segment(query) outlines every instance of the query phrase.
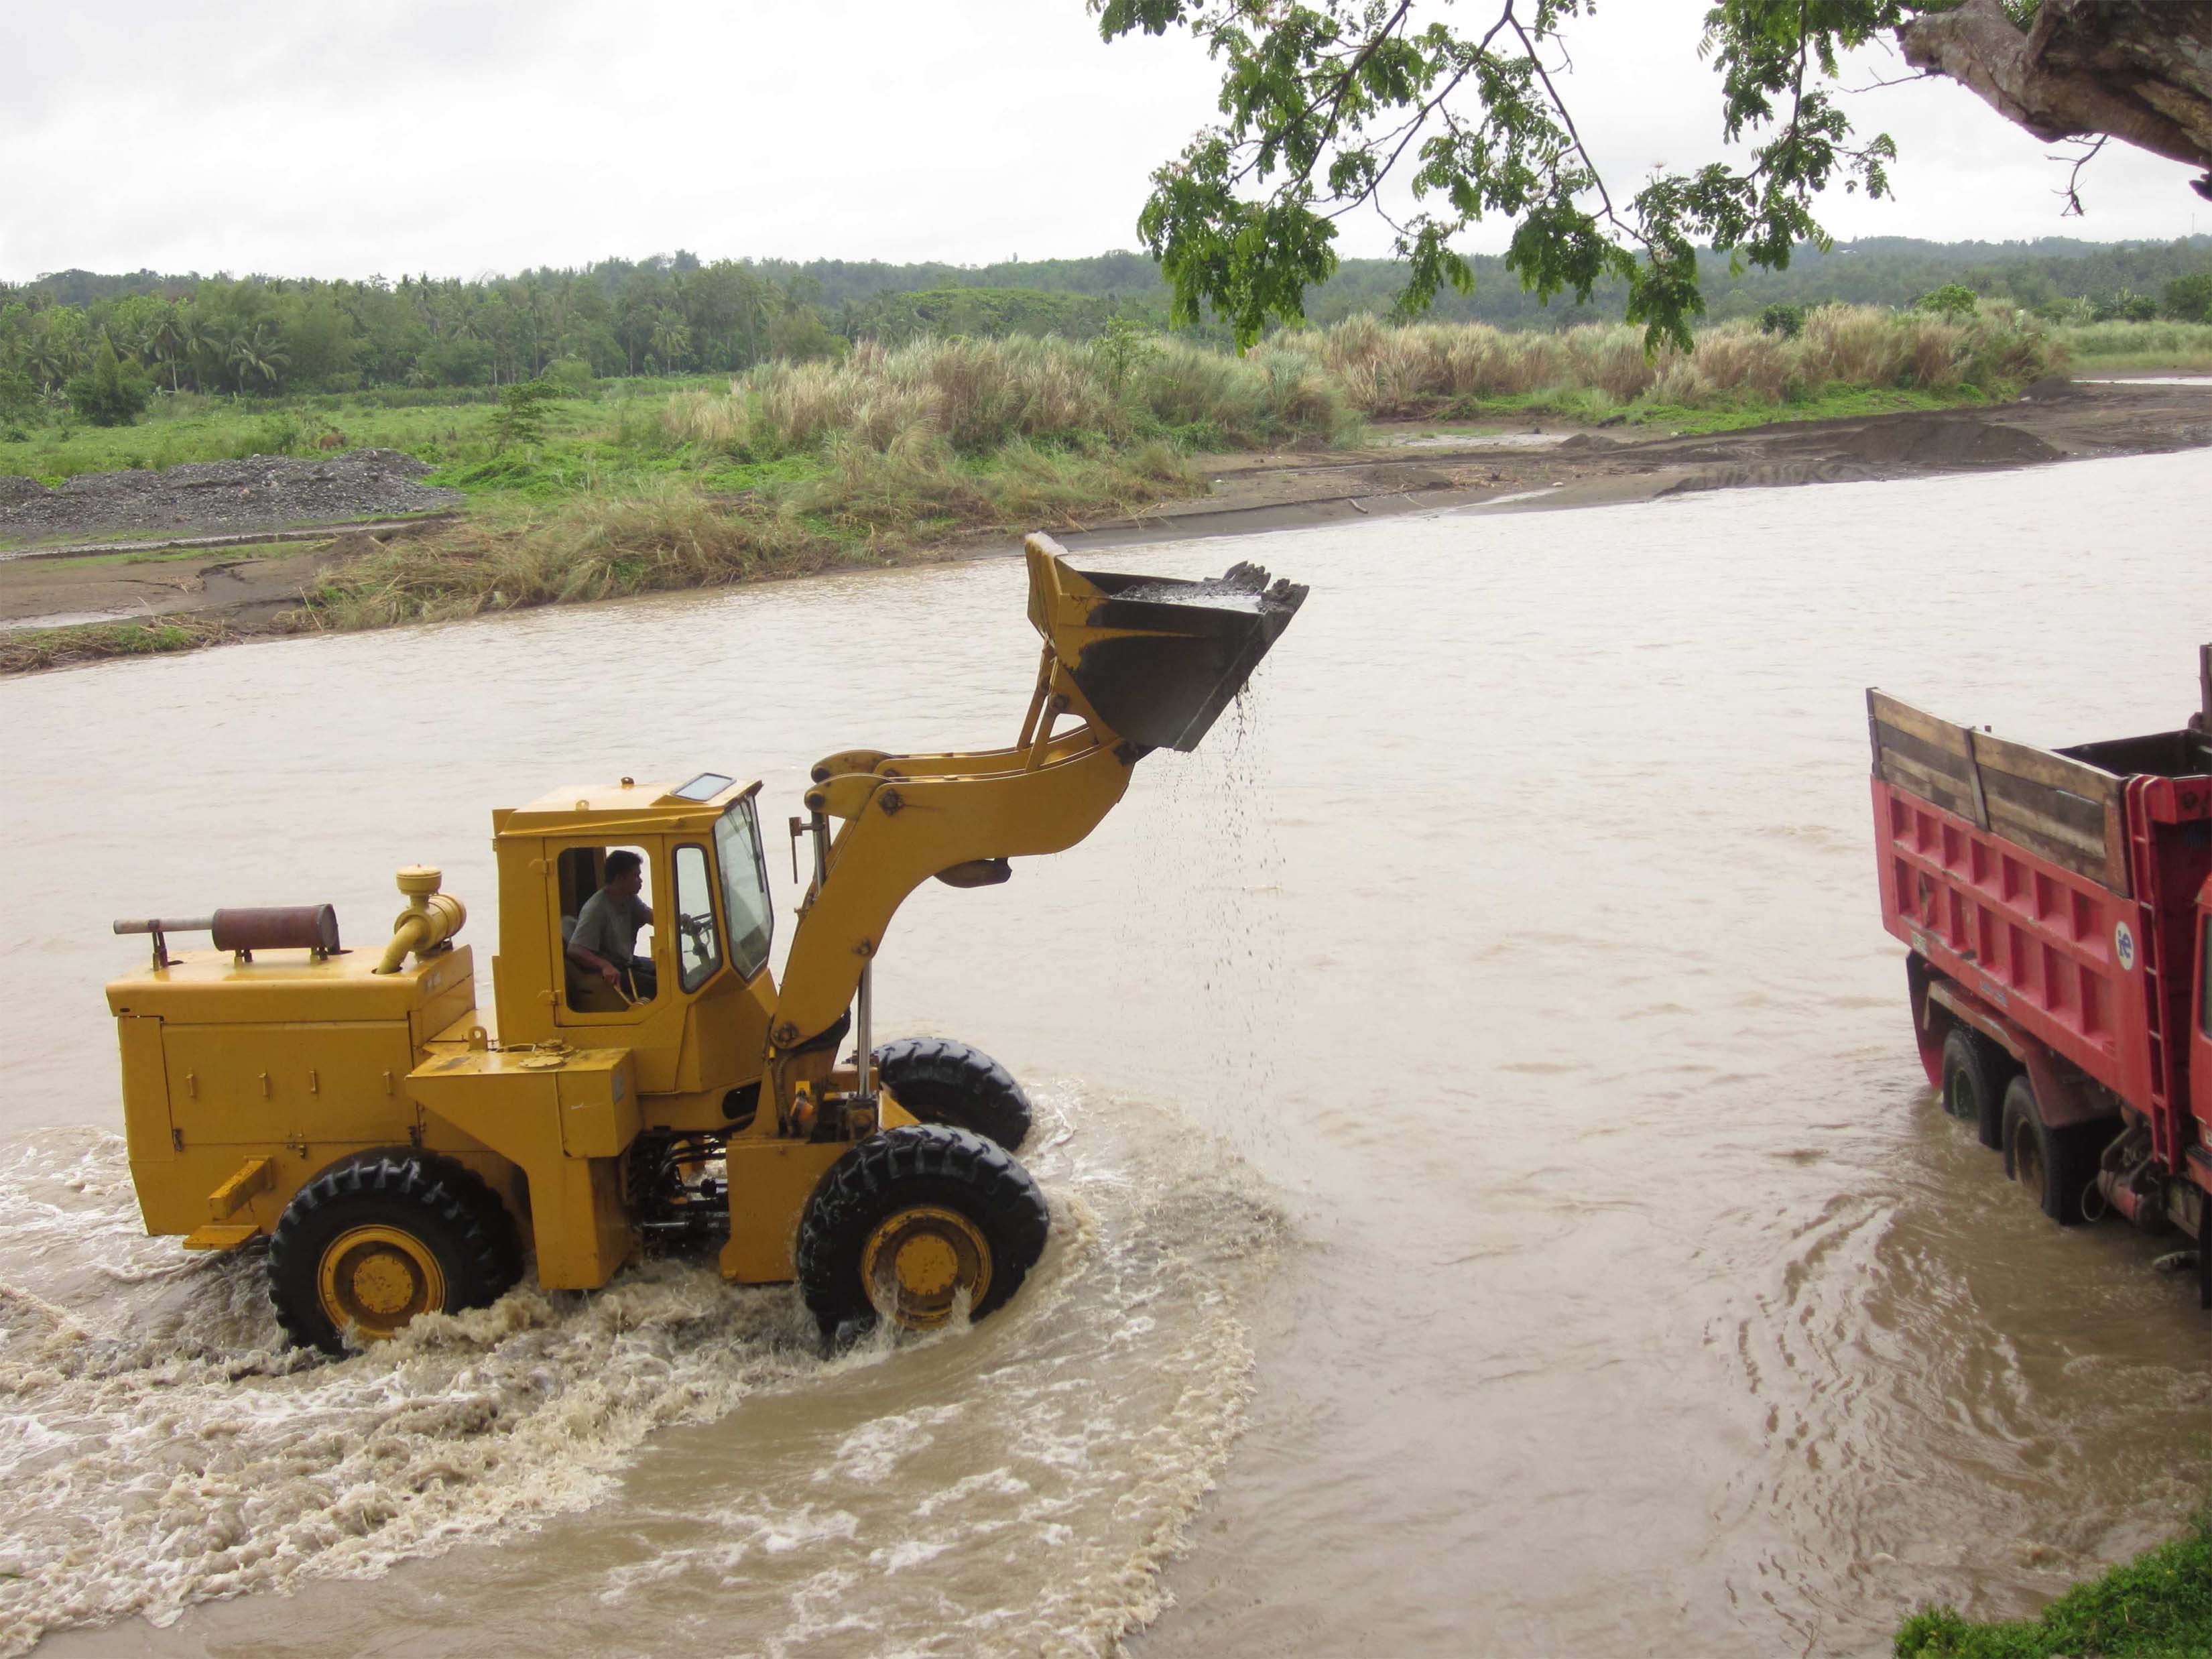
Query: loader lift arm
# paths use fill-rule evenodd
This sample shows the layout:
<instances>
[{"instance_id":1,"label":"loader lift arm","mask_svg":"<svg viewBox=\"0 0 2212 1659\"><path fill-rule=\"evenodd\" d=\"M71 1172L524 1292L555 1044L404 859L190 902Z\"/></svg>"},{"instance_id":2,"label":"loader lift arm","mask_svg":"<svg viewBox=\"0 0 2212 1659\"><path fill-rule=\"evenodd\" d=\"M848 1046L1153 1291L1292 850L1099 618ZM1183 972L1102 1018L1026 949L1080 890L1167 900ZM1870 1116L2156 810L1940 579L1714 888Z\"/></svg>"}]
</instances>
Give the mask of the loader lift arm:
<instances>
[{"instance_id":1,"label":"loader lift arm","mask_svg":"<svg viewBox=\"0 0 2212 1659\"><path fill-rule=\"evenodd\" d=\"M1267 583L1266 573L1244 564L1212 583L1090 575L1070 568L1051 538L1036 534L1027 539L1030 618L1044 641L1037 678L1018 742L1006 749L933 755L893 755L870 750L843 750L817 763L805 802L817 827L817 875L799 917L769 1031L772 1053L786 1054L830 1027L850 1005L898 907L921 882L940 873L963 885L989 861L1063 851L1084 839L1123 796L1136 762L1156 746L1193 749L1306 597L1304 586ZM841 821L833 841L824 832L828 819Z\"/></svg>"}]
</instances>

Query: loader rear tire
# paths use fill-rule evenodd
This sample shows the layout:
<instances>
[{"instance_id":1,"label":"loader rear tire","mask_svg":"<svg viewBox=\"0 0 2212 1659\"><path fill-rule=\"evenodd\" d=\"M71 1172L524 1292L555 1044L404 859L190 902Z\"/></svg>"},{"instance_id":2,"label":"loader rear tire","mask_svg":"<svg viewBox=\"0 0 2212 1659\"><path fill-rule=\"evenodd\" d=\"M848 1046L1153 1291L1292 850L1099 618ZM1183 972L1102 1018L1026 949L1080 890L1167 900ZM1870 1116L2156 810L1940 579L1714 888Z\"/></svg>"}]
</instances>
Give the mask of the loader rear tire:
<instances>
[{"instance_id":1,"label":"loader rear tire","mask_svg":"<svg viewBox=\"0 0 2212 1659\"><path fill-rule=\"evenodd\" d=\"M902 1038L878 1047L873 1052L874 1066L901 1105L925 1123L940 1123L967 1130L994 1142L1009 1152L1018 1151L1032 1128L1032 1109L1025 1092L1006 1068L988 1055L964 1043L946 1038Z\"/></svg>"},{"instance_id":2,"label":"loader rear tire","mask_svg":"<svg viewBox=\"0 0 2212 1659\"><path fill-rule=\"evenodd\" d=\"M2100 1154L2111 1138L2112 1126L2109 1119L2051 1128L2042 1121L2030 1083L2024 1074L2014 1078L2005 1092L2003 1106L2004 1169L2008 1178L2019 1184L2049 1218L2062 1225L2073 1225L2087 1218L2083 1200L2098 1173Z\"/></svg>"},{"instance_id":3,"label":"loader rear tire","mask_svg":"<svg viewBox=\"0 0 2212 1659\"><path fill-rule=\"evenodd\" d=\"M825 1336L835 1341L857 1335L885 1318L904 1330L928 1331L949 1322L964 1296L972 1320L986 1316L1012 1297L1041 1254L1049 1230L1048 1207L1033 1177L1003 1149L977 1134L950 1126L927 1124L893 1128L854 1145L825 1173L802 1218L796 1253L797 1276L805 1301Z\"/></svg>"},{"instance_id":4,"label":"loader rear tire","mask_svg":"<svg viewBox=\"0 0 2212 1659\"><path fill-rule=\"evenodd\" d=\"M387 1339L423 1312L452 1312L489 1304L521 1276L521 1247L511 1213L477 1174L450 1158L405 1150L355 1154L321 1173L296 1193L273 1233L269 1257L270 1289L279 1322L292 1342L343 1357L349 1329L362 1341Z\"/></svg>"},{"instance_id":5,"label":"loader rear tire","mask_svg":"<svg viewBox=\"0 0 2212 1659\"><path fill-rule=\"evenodd\" d=\"M1954 1025L1946 1037L1942 1053L1942 1102L1948 1115L1975 1125L1982 1145L1992 1150L2002 1150L2004 1145L2002 1111L2007 1075L2001 1051L1978 1033L1963 1025Z\"/></svg>"}]
</instances>

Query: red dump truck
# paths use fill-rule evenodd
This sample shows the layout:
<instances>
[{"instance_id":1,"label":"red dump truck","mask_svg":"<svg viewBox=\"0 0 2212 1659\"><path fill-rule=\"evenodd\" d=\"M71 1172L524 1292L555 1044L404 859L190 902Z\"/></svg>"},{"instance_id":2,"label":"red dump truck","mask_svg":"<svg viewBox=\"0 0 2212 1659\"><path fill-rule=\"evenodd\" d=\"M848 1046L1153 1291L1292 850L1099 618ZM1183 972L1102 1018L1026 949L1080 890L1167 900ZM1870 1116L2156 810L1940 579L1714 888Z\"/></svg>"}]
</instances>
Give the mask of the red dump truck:
<instances>
[{"instance_id":1,"label":"red dump truck","mask_svg":"<svg viewBox=\"0 0 2212 1659\"><path fill-rule=\"evenodd\" d=\"M2177 1231L2196 1242L2200 1303L2212 1302L2212 645L2200 657L2203 706L2181 729L2047 750L1936 718L1874 689L1867 693L1873 751L1872 794L1884 926L1909 946L1908 985L1919 1054L1948 1112L1977 1126L1983 1144L2002 1153L2005 1171L2062 1224L2115 1212L2148 1232Z\"/></svg>"}]
</instances>

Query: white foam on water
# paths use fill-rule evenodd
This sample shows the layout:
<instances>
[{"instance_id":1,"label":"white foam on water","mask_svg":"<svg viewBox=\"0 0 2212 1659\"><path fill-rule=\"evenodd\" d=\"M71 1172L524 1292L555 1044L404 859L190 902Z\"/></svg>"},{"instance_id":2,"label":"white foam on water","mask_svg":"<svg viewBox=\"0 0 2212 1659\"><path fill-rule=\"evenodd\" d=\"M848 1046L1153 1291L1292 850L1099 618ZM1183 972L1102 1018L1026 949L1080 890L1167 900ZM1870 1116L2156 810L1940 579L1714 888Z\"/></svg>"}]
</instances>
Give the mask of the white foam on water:
<instances>
[{"instance_id":1,"label":"white foam on water","mask_svg":"<svg viewBox=\"0 0 2212 1659\"><path fill-rule=\"evenodd\" d=\"M1283 1219L1246 1173L1188 1125L1152 1114L1146 1141L1120 1156L1043 1136L1030 1159L1054 1190L1057 1263L1047 1258L1048 1279L973 1332L944 1333L902 1358L901 1389L881 1370L800 1431L776 1435L777 1456L807 1473L759 1484L703 1510L684 1507L695 1487L664 1491L641 1530L679 1534L606 1572L599 1601L611 1610L644 1611L702 1632L702 1650L764 1654L1113 1654L1164 1606L1159 1575L1243 1428L1249 1388L1251 1346L1240 1307L1281 1239ZM771 1558L763 1539L804 1535L805 1546ZM1031 1091L1048 1111L1061 1090Z\"/></svg>"},{"instance_id":2,"label":"white foam on water","mask_svg":"<svg viewBox=\"0 0 2212 1659\"><path fill-rule=\"evenodd\" d=\"M586 1593L600 1607L697 1600L715 1651L754 1632L760 1652L1110 1651L1162 1606L1157 1576L1242 1427L1251 1352L1237 1304L1273 1249L1283 1223L1246 1174L1179 1121L1121 1158L1052 1127L1074 1119L1066 1089L1039 1091L1040 1133L1029 1160L1054 1201L1053 1240L1020 1296L992 1320L898 1345L882 1338L825 1361L793 1291L733 1291L702 1263L648 1262L591 1296L519 1287L490 1309L420 1322L400 1339L337 1364L281 1346L256 1254L198 1259L141 1234L118 1138L64 1131L0 1155L0 1654L22 1653L49 1632L137 1615L163 1626L199 1601L375 1576L472 1540L510 1539L585 1509L619 1516L624 1539ZM836 1403L859 1387L905 1404L836 1427L817 1454L729 1482L710 1510L659 1517L625 1489L624 1474L656 1436L723 1419L752 1397Z\"/></svg>"}]
</instances>

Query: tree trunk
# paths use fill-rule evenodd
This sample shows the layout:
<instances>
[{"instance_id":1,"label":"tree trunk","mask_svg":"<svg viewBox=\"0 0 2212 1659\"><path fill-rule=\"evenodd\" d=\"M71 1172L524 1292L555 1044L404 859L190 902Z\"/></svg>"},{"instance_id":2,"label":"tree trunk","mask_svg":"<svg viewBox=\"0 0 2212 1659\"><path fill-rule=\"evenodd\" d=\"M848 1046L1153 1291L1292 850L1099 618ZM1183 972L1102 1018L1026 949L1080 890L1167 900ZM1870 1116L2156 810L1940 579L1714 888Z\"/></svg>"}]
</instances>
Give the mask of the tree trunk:
<instances>
[{"instance_id":1,"label":"tree trunk","mask_svg":"<svg viewBox=\"0 0 2212 1659\"><path fill-rule=\"evenodd\" d=\"M2105 134L2193 167L2212 169L2212 0L2045 0L2032 27L2023 33L1994 0L1965 0L1955 9L1918 16L1898 30L1905 58L1915 68L1957 80L2015 124L2045 142ZM2212 171L2192 187L2212 198Z\"/></svg>"}]
</instances>

